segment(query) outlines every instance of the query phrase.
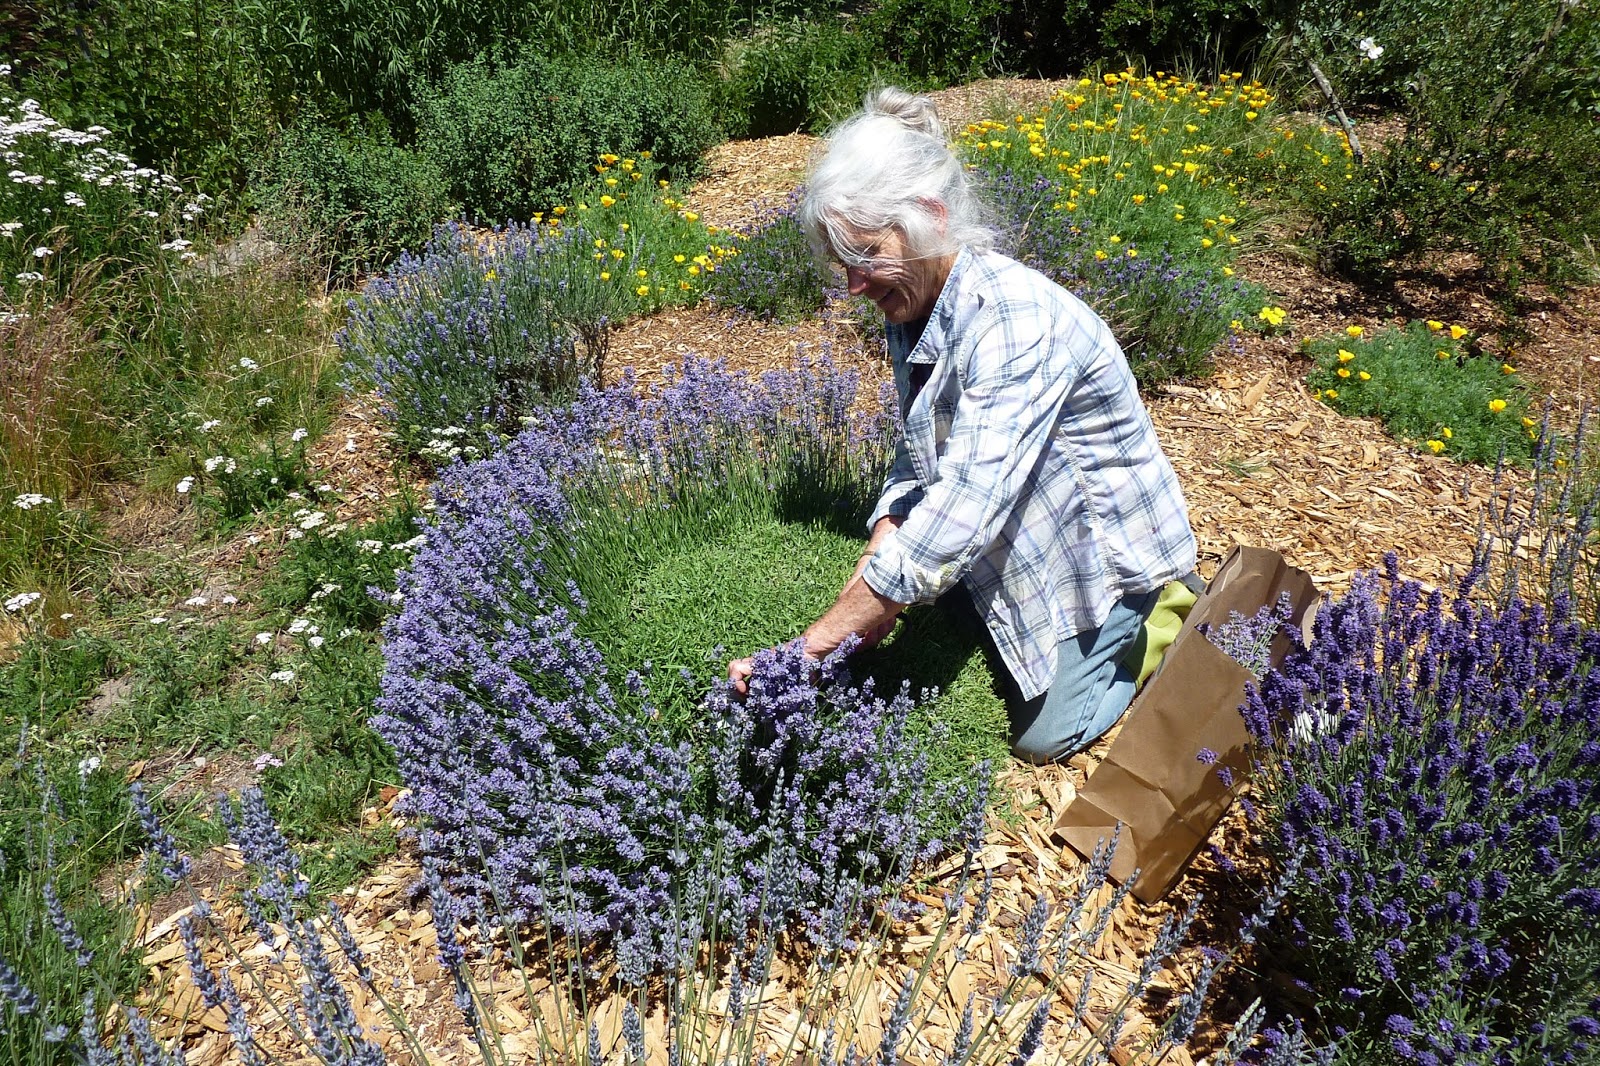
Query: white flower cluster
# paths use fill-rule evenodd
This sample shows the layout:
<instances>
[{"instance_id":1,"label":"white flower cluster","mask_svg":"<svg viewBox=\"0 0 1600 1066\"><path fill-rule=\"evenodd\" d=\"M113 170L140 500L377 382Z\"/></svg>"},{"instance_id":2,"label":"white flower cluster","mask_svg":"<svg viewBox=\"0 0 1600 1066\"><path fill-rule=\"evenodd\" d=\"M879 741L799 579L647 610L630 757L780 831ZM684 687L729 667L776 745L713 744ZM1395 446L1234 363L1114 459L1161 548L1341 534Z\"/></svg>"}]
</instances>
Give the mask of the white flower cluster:
<instances>
[{"instance_id":1,"label":"white flower cluster","mask_svg":"<svg viewBox=\"0 0 1600 1066\"><path fill-rule=\"evenodd\" d=\"M194 477L192 476L186 476L179 481L175 487L175 491L181 495L185 495L192 491L195 481Z\"/></svg>"},{"instance_id":2,"label":"white flower cluster","mask_svg":"<svg viewBox=\"0 0 1600 1066\"><path fill-rule=\"evenodd\" d=\"M53 499L38 493L24 493L14 498L13 503L14 507L21 510L30 510L34 508L53 503Z\"/></svg>"},{"instance_id":3,"label":"white flower cluster","mask_svg":"<svg viewBox=\"0 0 1600 1066\"><path fill-rule=\"evenodd\" d=\"M17 593L4 601L4 609L11 613L19 612L31 606L43 598L41 592L29 592Z\"/></svg>"},{"instance_id":4,"label":"white flower cluster","mask_svg":"<svg viewBox=\"0 0 1600 1066\"><path fill-rule=\"evenodd\" d=\"M63 188L60 201L67 209L85 209L90 205L86 194L93 189L108 189L125 193L147 203L172 202L185 222L194 222L205 210L210 198L202 194L186 198L177 179L152 168L137 166L129 156L106 148L102 143L110 131L98 124L81 131L69 128L45 113L41 104L32 98L18 101L8 96L0 98L0 165L8 166L7 177L14 185L37 188L75 184L80 188ZM189 242L180 238L161 244L163 249L180 251L190 259ZM162 212L147 207L139 213L145 218L158 219ZM55 170L44 165L47 157L65 164L65 170ZM23 227L21 222L2 224L6 236ZM46 217L52 213L51 207L40 205L36 209ZM53 228L41 222L38 228L43 232ZM51 169L58 176L50 177L41 169Z\"/></svg>"},{"instance_id":5,"label":"white flower cluster","mask_svg":"<svg viewBox=\"0 0 1600 1066\"><path fill-rule=\"evenodd\" d=\"M205 472L209 474L214 473L220 470L226 474L234 474L237 470L237 463L233 458L223 455L218 455L206 459L203 465Z\"/></svg>"}]
</instances>

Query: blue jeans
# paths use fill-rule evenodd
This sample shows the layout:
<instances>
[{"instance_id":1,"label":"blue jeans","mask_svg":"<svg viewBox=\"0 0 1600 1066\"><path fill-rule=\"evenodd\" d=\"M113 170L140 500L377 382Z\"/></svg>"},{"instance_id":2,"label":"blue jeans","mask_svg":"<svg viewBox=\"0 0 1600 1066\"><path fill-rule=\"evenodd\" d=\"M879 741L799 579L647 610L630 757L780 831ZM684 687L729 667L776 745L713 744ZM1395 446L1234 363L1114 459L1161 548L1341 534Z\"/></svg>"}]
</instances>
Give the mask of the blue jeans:
<instances>
[{"instance_id":1,"label":"blue jeans","mask_svg":"<svg viewBox=\"0 0 1600 1066\"><path fill-rule=\"evenodd\" d=\"M1148 593L1124 596L1114 607L1102 627L1072 636L1058 645L1056 675L1048 691L1028 701L1009 701L1013 753L1026 761L1041 763L1063 759L1092 744L1114 724L1133 700L1136 676L1121 662L1142 631L1145 620L1160 597L1160 589Z\"/></svg>"}]
</instances>

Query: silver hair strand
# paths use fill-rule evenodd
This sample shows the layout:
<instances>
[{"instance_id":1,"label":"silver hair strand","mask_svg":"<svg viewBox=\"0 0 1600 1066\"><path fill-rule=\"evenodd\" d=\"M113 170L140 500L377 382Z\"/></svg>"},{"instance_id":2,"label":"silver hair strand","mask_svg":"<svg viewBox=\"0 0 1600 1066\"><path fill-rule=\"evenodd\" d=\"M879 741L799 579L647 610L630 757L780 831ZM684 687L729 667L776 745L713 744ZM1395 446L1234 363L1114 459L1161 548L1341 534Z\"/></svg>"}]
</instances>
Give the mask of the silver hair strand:
<instances>
[{"instance_id":1,"label":"silver hair strand","mask_svg":"<svg viewBox=\"0 0 1600 1066\"><path fill-rule=\"evenodd\" d=\"M825 151L813 164L797 218L819 260L834 256L847 263L865 261L867 250L854 246L853 235L895 228L903 235L910 258L934 258L966 249L989 250L996 245L996 230L989 207L974 193L964 167L948 143L933 100L895 87L884 87L866 95L863 109L841 123L828 137Z\"/></svg>"}]
</instances>

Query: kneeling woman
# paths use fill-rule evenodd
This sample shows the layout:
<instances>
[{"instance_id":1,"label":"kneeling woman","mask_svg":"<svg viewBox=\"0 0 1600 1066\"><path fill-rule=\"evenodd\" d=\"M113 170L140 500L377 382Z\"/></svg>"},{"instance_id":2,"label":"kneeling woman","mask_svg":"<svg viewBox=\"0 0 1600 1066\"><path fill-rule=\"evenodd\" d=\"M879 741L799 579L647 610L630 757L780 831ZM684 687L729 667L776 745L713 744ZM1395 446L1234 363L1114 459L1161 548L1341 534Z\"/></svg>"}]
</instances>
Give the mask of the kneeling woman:
<instances>
[{"instance_id":1,"label":"kneeling woman","mask_svg":"<svg viewBox=\"0 0 1600 1066\"><path fill-rule=\"evenodd\" d=\"M1163 453L1120 347L1099 315L1048 278L995 251L995 230L947 141L930 100L885 88L835 131L811 174L799 218L817 253L843 264L851 293L871 299L883 313L905 431L869 526L869 548L833 606L803 633L807 654L821 658L854 633L870 645L887 634L905 605L934 600L960 584L981 616L1018 690L1010 708L1013 751L1029 761L1059 760L1087 746L1113 725L1131 701L1135 679L1121 663L1164 585L1193 571L1197 549L1175 472ZM730 663L729 676L742 688L752 665L746 658Z\"/></svg>"}]
</instances>

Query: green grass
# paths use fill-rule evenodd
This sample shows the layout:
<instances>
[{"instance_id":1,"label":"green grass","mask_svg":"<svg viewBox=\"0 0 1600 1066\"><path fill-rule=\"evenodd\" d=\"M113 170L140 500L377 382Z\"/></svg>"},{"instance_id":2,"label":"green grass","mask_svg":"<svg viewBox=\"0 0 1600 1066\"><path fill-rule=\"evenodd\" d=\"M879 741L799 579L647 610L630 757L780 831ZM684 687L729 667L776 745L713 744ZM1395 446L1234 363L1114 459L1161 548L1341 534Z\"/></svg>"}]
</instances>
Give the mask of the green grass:
<instances>
[{"instance_id":1,"label":"green grass","mask_svg":"<svg viewBox=\"0 0 1600 1066\"><path fill-rule=\"evenodd\" d=\"M1403 328L1340 335L1308 341L1305 348L1319 364L1306 380L1317 396L1343 414L1377 417L1390 435L1429 452L1472 463L1493 464L1502 457L1520 465L1529 463L1537 436L1536 421L1528 416L1526 394L1512 366L1488 352L1472 352L1441 323L1412 322Z\"/></svg>"},{"instance_id":2,"label":"green grass","mask_svg":"<svg viewBox=\"0 0 1600 1066\"><path fill-rule=\"evenodd\" d=\"M677 545L657 554L628 590L625 615L595 621L609 632L602 637L609 661L628 665L651 663L650 693L665 718L687 723L709 684L726 676L727 660L792 639L832 604L860 554L862 540L821 523L757 516L700 542ZM1006 756L1007 715L980 642L979 624L940 606L911 607L893 636L877 649L859 653L850 666L858 679L872 678L880 694L890 698L906 683L915 697L924 689L939 689L939 696L918 708L909 734L927 740L941 722L949 734L932 748L932 777L944 780L986 758L998 765Z\"/></svg>"}]
</instances>

